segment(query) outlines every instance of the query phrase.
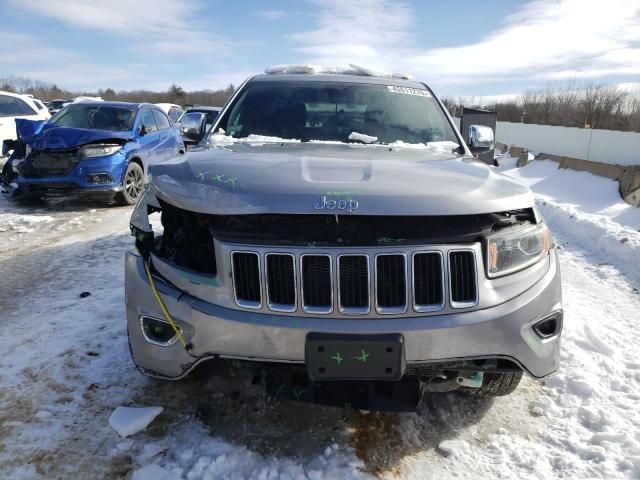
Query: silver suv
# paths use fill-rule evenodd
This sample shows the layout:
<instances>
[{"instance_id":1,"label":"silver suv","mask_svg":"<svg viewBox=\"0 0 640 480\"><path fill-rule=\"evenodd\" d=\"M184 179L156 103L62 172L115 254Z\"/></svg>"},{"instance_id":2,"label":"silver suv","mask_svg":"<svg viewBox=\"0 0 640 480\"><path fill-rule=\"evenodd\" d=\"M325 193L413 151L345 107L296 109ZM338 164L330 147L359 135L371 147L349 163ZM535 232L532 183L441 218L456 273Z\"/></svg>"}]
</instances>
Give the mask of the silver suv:
<instances>
[{"instance_id":1,"label":"silver suv","mask_svg":"<svg viewBox=\"0 0 640 480\"><path fill-rule=\"evenodd\" d=\"M284 398L381 410L415 408L424 393L457 390L474 395L504 395L514 391L524 372L539 379L558 369L562 313L560 271L551 233L536 210L530 189L477 160L473 155L493 146L493 131L472 125L467 146L440 101L426 85L395 75L379 75L359 69L322 71L283 66L245 81L206 133L197 129L188 133L202 141L186 155L149 168L149 184L130 220L136 248L126 254L126 301L129 340L134 361L143 373L166 379L181 379L200 363L211 360L211 369L228 364L251 371L270 393ZM162 228L153 229L149 217L159 211Z\"/></svg>"}]
</instances>

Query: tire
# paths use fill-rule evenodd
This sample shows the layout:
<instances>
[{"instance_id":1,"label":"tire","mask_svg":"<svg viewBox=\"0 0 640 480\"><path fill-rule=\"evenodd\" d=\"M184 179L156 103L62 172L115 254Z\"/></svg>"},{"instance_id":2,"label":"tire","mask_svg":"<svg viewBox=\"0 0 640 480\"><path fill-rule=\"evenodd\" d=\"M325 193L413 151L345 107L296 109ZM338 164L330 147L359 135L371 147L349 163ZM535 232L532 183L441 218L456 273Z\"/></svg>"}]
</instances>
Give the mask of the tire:
<instances>
[{"instance_id":1,"label":"tire","mask_svg":"<svg viewBox=\"0 0 640 480\"><path fill-rule=\"evenodd\" d=\"M513 392L517 387L523 375L523 372L510 372L508 373L485 373L483 379L483 385L479 388L465 388L461 390L467 395L479 397L485 397L504 396Z\"/></svg>"},{"instance_id":2,"label":"tire","mask_svg":"<svg viewBox=\"0 0 640 480\"><path fill-rule=\"evenodd\" d=\"M121 205L132 205L136 203L144 188L144 172L141 166L137 162L131 161L128 165L124 173L122 186L123 190L116 195L116 202Z\"/></svg>"}]
</instances>

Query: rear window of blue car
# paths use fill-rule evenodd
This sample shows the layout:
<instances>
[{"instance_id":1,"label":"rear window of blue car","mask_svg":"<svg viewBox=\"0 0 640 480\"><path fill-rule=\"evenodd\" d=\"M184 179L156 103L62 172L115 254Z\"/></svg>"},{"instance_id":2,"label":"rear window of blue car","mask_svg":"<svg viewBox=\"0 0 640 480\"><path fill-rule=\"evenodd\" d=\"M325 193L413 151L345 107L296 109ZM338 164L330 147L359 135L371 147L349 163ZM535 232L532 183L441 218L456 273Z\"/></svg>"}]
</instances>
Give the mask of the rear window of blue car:
<instances>
[{"instance_id":1,"label":"rear window of blue car","mask_svg":"<svg viewBox=\"0 0 640 480\"><path fill-rule=\"evenodd\" d=\"M78 103L69 105L56 114L49 122L53 124L66 127L96 130L123 131L128 131L132 130L137 113L135 108L107 105L84 104Z\"/></svg>"}]
</instances>

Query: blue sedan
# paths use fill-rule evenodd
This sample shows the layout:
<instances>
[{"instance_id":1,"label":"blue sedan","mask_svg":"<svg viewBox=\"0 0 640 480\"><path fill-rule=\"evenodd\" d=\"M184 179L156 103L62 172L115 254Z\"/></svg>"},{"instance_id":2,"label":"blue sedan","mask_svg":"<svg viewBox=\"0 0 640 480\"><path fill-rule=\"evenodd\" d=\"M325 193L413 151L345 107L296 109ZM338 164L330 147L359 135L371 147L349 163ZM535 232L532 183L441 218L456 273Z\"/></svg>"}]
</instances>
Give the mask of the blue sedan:
<instances>
[{"instance_id":1,"label":"blue sedan","mask_svg":"<svg viewBox=\"0 0 640 480\"><path fill-rule=\"evenodd\" d=\"M83 102L69 104L47 122L23 120L16 120L18 139L13 145L13 154L3 173L5 183L9 184L10 198L19 199L57 194L84 194L114 199L121 204L134 204L143 190L148 165L174 157L185 152L184 144L179 131L173 127L167 115L155 105L118 102Z\"/></svg>"}]
</instances>

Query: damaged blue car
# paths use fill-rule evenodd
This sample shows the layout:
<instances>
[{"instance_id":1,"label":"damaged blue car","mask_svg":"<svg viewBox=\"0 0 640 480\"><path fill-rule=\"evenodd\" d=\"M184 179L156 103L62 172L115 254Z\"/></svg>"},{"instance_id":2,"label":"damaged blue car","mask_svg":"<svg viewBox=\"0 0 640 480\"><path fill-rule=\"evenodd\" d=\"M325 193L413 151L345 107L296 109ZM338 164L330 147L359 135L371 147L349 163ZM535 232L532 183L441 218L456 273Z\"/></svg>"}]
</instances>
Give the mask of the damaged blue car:
<instances>
[{"instance_id":1,"label":"damaged blue car","mask_svg":"<svg viewBox=\"0 0 640 480\"><path fill-rule=\"evenodd\" d=\"M174 157L186 151L181 136L161 109L153 105L118 102L83 102L69 104L47 122L16 119L17 140L4 143L3 151L12 153L2 172L2 179L10 199L18 200L55 195L80 195L115 201L120 204L134 204L143 190L148 165Z\"/></svg>"}]
</instances>

